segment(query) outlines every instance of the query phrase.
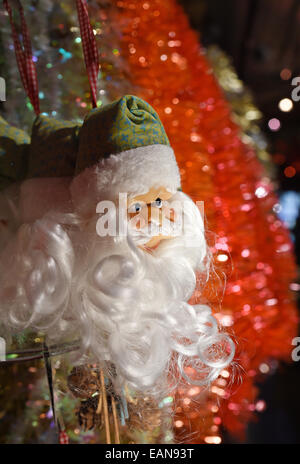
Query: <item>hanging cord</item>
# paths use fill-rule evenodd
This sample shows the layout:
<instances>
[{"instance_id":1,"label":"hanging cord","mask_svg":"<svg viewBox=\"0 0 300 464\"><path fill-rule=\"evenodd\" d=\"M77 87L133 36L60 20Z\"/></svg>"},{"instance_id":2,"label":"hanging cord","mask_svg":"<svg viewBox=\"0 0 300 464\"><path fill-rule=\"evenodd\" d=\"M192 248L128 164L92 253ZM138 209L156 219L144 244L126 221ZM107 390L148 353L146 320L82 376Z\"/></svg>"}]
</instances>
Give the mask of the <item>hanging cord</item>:
<instances>
[{"instance_id":1,"label":"hanging cord","mask_svg":"<svg viewBox=\"0 0 300 464\"><path fill-rule=\"evenodd\" d=\"M24 88L28 96L37 116L40 112L38 90L38 85L36 69L35 65L33 61L31 42L24 14L23 8L19 0L14 0L14 4L19 13L21 20L21 30L23 45L21 43L20 37L17 31L13 16L13 12L8 0L3 0L4 6L9 16L17 63Z\"/></svg>"},{"instance_id":2,"label":"hanging cord","mask_svg":"<svg viewBox=\"0 0 300 464\"><path fill-rule=\"evenodd\" d=\"M50 358L50 354L47 346L45 342L44 345L44 349L43 354L45 366L47 377L50 396L50 402L52 410L53 416L53 420L55 425L58 426L56 416L55 403L54 396L53 379L51 362Z\"/></svg>"},{"instance_id":3,"label":"hanging cord","mask_svg":"<svg viewBox=\"0 0 300 464\"><path fill-rule=\"evenodd\" d=\"M97 81L99 69L99 58L97 46L95 38L92 27L90 22L89 17L86 0L76 0L77 10L81 36L84 58L89 81L90 85L92 101L93 108L97 108Z\"/></svg>"},{"instance_id":4,"label":"hanging cord","mask_svg":"<svg viewBox=\"0 0 300 464\"><path fill-rule=\"evenodd\" d=\"M53 414L53 420L57 430L58 434L58 440L60 444L69 444L69 438L66 432L62 416L59 411L56 412L54 393L53 377L51 361L50 355L51 356L50 352L46 343L44 341L44 349L43 354L46 371L49 391L50 395L50 401L51 407Z\"/></svg>"},{"instance_id":5,"label":"hanging cord","mask_svg":"<svg viewBox=\"0 0 300 464\"><path fill-rule=\"evenodd\" d=\"M44 349L43 354L47 378L50 396L50 401L51 407L53 414L53 420L57 430L58 436L58 440L60 444L69 444L69 438L66 432L62 416L59 410L56 412L54 392L53 377L50 353L47 345L44 341Z\"/></svg>"}]
</instances>

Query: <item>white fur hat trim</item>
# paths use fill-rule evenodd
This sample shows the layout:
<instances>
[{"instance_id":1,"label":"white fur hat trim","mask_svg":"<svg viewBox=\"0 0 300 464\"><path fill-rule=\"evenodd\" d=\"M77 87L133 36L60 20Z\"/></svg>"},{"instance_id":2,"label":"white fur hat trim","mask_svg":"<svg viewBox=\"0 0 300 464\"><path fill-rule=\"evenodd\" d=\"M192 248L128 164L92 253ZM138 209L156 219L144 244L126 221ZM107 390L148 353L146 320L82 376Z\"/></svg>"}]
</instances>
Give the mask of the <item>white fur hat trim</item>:
<instances>
[{"instance_id":1,"label":"white fur hat trim","mask_svg":"<svg viewBox=\"0 0 300 464\"><path fill-rule=\"evenodd\" d=\"M126 193L131 196L148 192L151 187L164 187L168 190L175 193L180 187L180 176L174 153L171 147L157 144L128 150L101 160L94 166L87 168L74 178L70 186L73 203L76 211L83 213L88 213L95 212L95 207L100 200L116 200L119 193Z\"/></svg>"}]
</instances>

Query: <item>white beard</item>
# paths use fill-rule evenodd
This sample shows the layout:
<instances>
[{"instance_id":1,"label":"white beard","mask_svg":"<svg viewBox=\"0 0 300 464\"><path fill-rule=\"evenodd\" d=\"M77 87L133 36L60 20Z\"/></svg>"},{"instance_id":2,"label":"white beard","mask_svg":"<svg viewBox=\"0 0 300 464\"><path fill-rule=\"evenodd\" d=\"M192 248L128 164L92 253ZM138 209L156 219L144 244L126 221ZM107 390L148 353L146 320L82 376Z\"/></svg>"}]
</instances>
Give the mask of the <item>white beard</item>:
<instances>
[{"instance_id":1,"label":"white beard","mask_svg":"<svg viewBox=\"0 0 300 464\"><path fill-rule=\"evenodd\" d=\"M198 384L207 384L216 378L221 370L233 359L234 345L227 335L220 332L208 306L203 305L191 306L187 302L195 290L197 270L203 273L207 271L207 250L202 219L199 210L185 194L177 193L176 198L187 203L184 208L185 226L183 235L164 241L150 254L139 249L140 237L99 237L96 233L96 217L84 224L76 215L53 213L45 216L31 225L23 224L1 258L2 273L0 279L0 318L5 327L12 332L28 328L43 331L51 340L62 341L67 335L80 336L82 358L100 362L108 361L114 365L116 374L114 380L117 388L127 383L139 391L153 391L166 382L168 376L177 370L189 381L184 365L194 366L198 373ZM225 344L230 351L224 349Z\"/></svg>"}]
</instances>

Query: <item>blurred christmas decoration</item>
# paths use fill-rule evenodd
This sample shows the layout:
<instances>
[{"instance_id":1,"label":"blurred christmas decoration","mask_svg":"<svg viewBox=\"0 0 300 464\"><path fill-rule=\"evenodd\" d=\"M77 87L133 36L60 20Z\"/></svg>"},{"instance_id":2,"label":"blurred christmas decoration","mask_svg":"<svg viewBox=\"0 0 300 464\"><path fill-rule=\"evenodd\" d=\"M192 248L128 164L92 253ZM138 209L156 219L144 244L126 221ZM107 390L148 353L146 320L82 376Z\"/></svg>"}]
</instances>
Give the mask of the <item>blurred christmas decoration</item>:
<instances>
[{"instance_id":1,"label":"blurred christmas decoration","mask_svg":"<svg viewBox=\"0 0 300 464\"><path fill-rule=\"evenodd\" d=\"M105 378L101 369L96 365L85 365L73 368L68 377L68 386L74 396L80 398L80 403L77 409L76 414L79 420L79 424L85 431L97 428L104 431L105 435L105 443L147 443L154 440L160 442L169 442L172 438L172 433L170 433L171 422L166 413L170 412L169 408L172 401L163 401L163 404L159 405L151 398L137 398L131 395L129 390L124 391L124 396L116 395L109 379ZM165 408L169 403L169 407Z\"/></svg>"},{"instance_id":2,"label":"blurred christmas decoration","mask_svg":"<svg viewBox=\"0 0 300 464\"><path fill-rule=\"evenodd\" d=\"M276 180L276 170L271 156L267 150L268 146L266 138L262 132L260 125L262 114L255 105L252 94L242 81L239 79L230 59L218 46L212 45L207 48L207 57L213 69L214 74L220 86L225 93L226 100L230 103L233 121L241 128L241 140L254 148L257 156L263 165L273 182Z\"/></svg>"},{"instance_id":3,"label":"blurred christmas decoration","mask_svg":"<svg viewBox=\"0 0 300 464\"><path fill-rule=\"evenodd\" d=\"M87 364L74 367L62 356L58 356L52 359L53 383L55 394L55 409L58 413L59 428L65 430L72 442L91 443L112 443L116 444L123 443L171 443L173 439L172 428L172 397L166 398L160 403L149 397L138 396L126 388L122 395L115 393L112 383L104 374L99 365L95 364Z\"/></svg>"},{"instance_id":4,"label":"blurred christmas decoration","mask_svg":"<svg viewBox=\"0 0 300 464\"><path fill-rule=\"evenodd\" d=\"M181 385L170 403L176 413L173 423L177 441L191 443L222 443L222 428L242 439L247 422L266 406L259 399L255 381L274 371L278 360L290 360L291 340L296 335L298 318L289 287L296 274L291 243L287 230L277 216L278 202L271 181L273 171L266 149L266 143L257 123L260 116L243 85L237 78L228 60L219 50L211 47L207 53L200 45L197 35L190 27L183 11L174 0L111 0L93 0L88 4L99 49L101 66L99 104L108 102L126 93L134 93L147 100L157 111L166 129L181 169L183 188L194 200L204 200L207 229L215 264L205 294L194 294L194 302L208 302L214 306L216 318L234 335L237 345L236 363L231 370L225 370L209 390ZM58 2L29 3L30 27L39 76L42 108L51 116L69 119L80 120L89 104L89 87L84 71L74 3L69 0ZM24 108L24 96L18 76L6 18L1 11L1 39L6 67L1 73L7 78L9 104L4 106L6 120L23 128L29 126L33 117L32 109L29 104ZM80 411L84 423L94 422L95 403ZM51 11L49 27L45 24ZM226 102L224 92L230 101L231 106ZM144 404L147 411L147 399Z\"/></svg>"},{"instance_id":5,"label":"blurred christmas decoration","mask_svg":"<svg viewBox=\"0 0 300 464\"><path fill-rule=\"evenodd\" d=\"M120 444L120 434L117 409L116 404L120 403L120 399L115 397L112 386L105 385L105 381L103 371L95 366L85 365L74 368L68 378L68 385L74 396L81 398L88 398L81 401L77 414L79 419L79 424L86 430L90 430L96 427L105 428L106 438L106 443L111 443L110 424L108 423L113 422L114 436L114 443ZM108 395L109 390L111 393Z\"/></svg>"},{"instance_id":6,"label":"blurred christmas decoration","mask_svg":"<svg viewBox=\"0 0 300 464\"><path fill-rule=\"evenodd\" d=\"M49 393L42 361L37 360L20 363L12 363L0 366L0 414L1 418L0 425L0 431L1 443L47 443L56 441L56 432L52 418L50 403Z\"/></svg>"}]
</instances>

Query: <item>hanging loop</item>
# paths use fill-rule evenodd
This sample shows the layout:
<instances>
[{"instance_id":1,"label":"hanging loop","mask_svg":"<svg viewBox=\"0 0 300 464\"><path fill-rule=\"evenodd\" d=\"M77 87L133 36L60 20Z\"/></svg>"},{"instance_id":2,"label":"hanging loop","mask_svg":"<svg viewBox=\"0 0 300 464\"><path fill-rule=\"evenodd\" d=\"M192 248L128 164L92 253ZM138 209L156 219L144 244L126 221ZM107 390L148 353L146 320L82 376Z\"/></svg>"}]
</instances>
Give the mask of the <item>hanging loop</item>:
<instances>
[{"instance_id":1,"label":"hanging loop","mask_svg":"<svg viewBox=\"0 0 300 464\"><path fill-rule=\"evenodd\" d=\"M37 116L40 112L39 102L38 85L36 69L35 65L33 61L32 50L30 38L24 14L24 11L20 1L16 0L14 2L19 13L21 21L21 31L23 47L13 18L13 12L8 0L3 0L4 6L9 16L10 21L15 52L17 63L24 88L27 94Z\"/></svg>"},{"instance_id":2,"label":"hanging loop","mask_svg":"<svg viewBox=\"0 0 300 464\"><path fill-rule=\"evenodd\" d=\"M99 69L99 58L97 46L96 41L90 21L87 6L86 0L76 0L78 17L80 28L81 38L82 44L85 63L89 81L90 85L92 101L93 108L97 107L97 81Z\"/></svg>"}]
</instances>

